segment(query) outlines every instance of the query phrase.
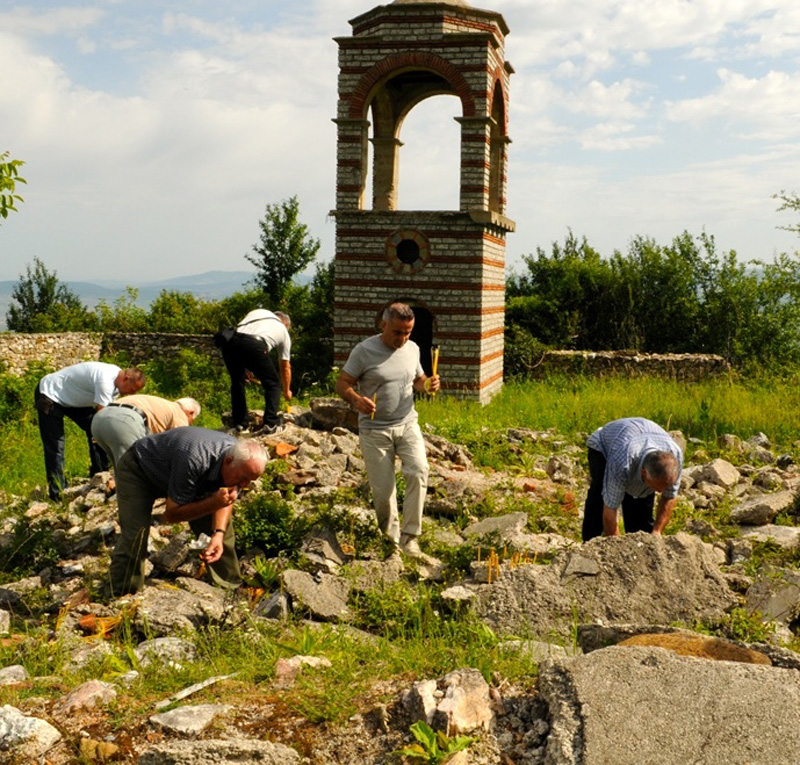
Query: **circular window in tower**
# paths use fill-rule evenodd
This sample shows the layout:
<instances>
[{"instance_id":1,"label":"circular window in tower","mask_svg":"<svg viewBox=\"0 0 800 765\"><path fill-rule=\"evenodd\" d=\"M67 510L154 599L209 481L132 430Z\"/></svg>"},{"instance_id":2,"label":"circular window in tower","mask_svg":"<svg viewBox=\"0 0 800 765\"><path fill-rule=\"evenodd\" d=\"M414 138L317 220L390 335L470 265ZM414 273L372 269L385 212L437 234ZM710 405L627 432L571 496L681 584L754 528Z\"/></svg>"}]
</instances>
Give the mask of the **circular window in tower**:
<instances>
[{"instance_id":1,"label":"circular window in tower","mask_svg":"<svg viewBox=\"0 0 800 765\"><path fill-rule=\"evenodd\" d=\"M403 229L395 232L387 239L386 248L386 255L388 263L396 273L407 274L413 274L421 270L428 262L430 255L430 250L427 238L417 230Z\"/></svg>"}]
</instances>

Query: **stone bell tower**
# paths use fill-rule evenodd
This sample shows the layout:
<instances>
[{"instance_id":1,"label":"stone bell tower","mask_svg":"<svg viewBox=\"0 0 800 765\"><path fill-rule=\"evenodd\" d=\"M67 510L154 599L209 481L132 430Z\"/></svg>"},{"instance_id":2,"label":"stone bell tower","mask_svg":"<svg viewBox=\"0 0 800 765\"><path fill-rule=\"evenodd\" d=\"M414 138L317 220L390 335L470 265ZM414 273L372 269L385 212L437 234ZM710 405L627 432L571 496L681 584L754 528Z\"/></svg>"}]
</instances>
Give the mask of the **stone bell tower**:
<instances>
[{"instance_id":1,"label":"stone bell tower","mask_svg":"<svg viewBox=\"0 0 800 765\"><path fill-rule=\"evenodd\" d=\"M508 29L500 13L470 7L465 0L399 0L377 7L351 20L352 37L338 37L339 65L336 209L331 212L336 221L335 288L335 363L343 364L353 346L375 331L384 306L397 300L411 305L416 316L414 340L420 345L424 367L429 374L431 345L440 348L439 371L445 392L485 403L502 387L505 280L505 237L515 226L505 215L506 197L508 85L512 68L504 59L504 40ZM451 94L460 100L460 201L458 210L432 211L397 210L397 192L400 170L402 121L424 99ZM372 154L372 190L367 188L370 147Z\"/></svg>"}]
</instances>

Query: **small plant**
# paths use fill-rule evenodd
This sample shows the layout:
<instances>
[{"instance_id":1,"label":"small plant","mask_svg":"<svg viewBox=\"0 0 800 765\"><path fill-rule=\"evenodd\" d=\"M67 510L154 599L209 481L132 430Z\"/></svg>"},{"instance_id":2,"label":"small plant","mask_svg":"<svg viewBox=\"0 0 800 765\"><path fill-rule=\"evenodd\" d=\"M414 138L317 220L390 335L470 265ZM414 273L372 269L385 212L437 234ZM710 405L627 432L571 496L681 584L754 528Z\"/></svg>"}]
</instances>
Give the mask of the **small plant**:
<instances>
[{"instance_id":1,"label":"small plant","mask_svg":"<svg viewBox=\"0 0 800 765\"><path fill-rule=\"evenodd\" d=\"M252 565L263 588L268 591L273 590L279 579L281 569L278 563L274 560L267 559L262 556L256 556L252 561Z\"/></svg>"},{"instance_id":2,"label":"small plant","mask_svg":"<svg viewBox=\"0 0 800 765\"><path fill-rule=\"evenodd\" d=\"M396 751L393 753L429 765L444 765L457 753L465 749L476 740L474 737L464 736L451 737L440 731L436 731L423 721L418 721L410 726L410 730L418 742L402 749Z\"/></svg>"}]
</instances>

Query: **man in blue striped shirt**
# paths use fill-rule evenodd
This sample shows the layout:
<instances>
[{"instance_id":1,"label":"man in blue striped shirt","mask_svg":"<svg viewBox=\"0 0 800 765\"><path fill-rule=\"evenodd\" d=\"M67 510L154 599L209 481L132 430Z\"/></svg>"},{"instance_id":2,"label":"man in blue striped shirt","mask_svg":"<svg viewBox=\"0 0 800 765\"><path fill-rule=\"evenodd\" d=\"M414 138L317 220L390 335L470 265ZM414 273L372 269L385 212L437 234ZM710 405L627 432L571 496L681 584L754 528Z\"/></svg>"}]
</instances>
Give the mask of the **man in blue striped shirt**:
<instances>
[{"instance_id":1,"label":"man in blue striped shirt","mask_svg":"<svg viewBox=\"0 0 800 765\"><path fill-rule=\"evenodd\" d=\"M202 556L213 583L232 589L242 582L234 546L235 538L232 520L233 505L239 492L264 473L267 457L264 447L254 441L237 439L230 435L199 427L184 427L142 437L122 455L116 467L116 475L120 534L111 558L110 575L111 593L116 596L141 589L144 584L144 569L153 505L156 498L166 497L165 511L161 519L164 524L188 522L194 534L206 533L211 539Z\"/></svg>"},{"instance_id":2,"label":"man in blue striped shirt","mask_svg":"<svg viewBox=\"0 0 800 765\"><path fill-rule=\"evenodd\" d=\"M611 422L596 430L587 440L589 469L591 481L585 504L582 534L583 542L600 535L609 536L619 535L618 512L621 506L626 533L642 531L661 535L671 517L680 485L683 457L680 447L668 433L654 422L643 418L623 418ZM653 514L655 492L661 493L654 520Z\"/></svg>"}]
</instances>

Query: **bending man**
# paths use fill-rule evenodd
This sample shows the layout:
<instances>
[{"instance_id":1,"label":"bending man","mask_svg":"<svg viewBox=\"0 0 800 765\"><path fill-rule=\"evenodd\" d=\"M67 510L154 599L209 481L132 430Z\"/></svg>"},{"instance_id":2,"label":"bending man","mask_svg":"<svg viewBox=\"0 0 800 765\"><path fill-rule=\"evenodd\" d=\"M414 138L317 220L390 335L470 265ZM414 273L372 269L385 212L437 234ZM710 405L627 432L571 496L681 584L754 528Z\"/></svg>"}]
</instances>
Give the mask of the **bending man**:
<instances>
[{"instance_id":1,"label":"bending man","mask_svg":"<svg viewBox=\"0 0 800 765\"><path fill-rule=\"evenodd\" d=\"M248 424L248 412L245 388L248 370L261 384L265 398L263 422L265 433L274 433L283 429L279 413L281 389L287 401L292 399L290 358L291 342L289 331L291 324L289 316L281 311L273 312L263 309L255 309L247 314L237 326L235 334L222 348L222 356L231 379L231 394L233 426L240 432L246 429ZM280 376L270 356L270 350L277 348Z\"/></svg>"},{"instance_id":2,"label":"bending man","mask_svg":"<svg viewBox=\"0 0 800 765\"><path fill-rule=\"evenodd\" d=\"M382 332L359 343L352 351L336 382L336 392L359 412L359 440L372 492L379 527L395 552L398 547L413 558L422 556L417 539L421 532L422 516L427 488L428 466L424 443L414 405L414 391L437 391L440 387L439 375L427 378L421 367L419 346L409 340L414 324L414 314L409 306L396 302L383 311ZM402 536L398 514L395 477L395 456L399 456L406 487L403 511Z\"/></svg>"},{"instance_id":3,"label":"bending man","mask_svg":"<svg viewBox=\"0 0 800 765\"><path fill-rule=\"evenodd\" d=\"M40 435L43 444L49 496L52 501L59 501L65 484L64 469L64 416L70 417L86 434L89 446L91 476L108 468L108 461L103 450L92 442L91 423L96 411L108 405L118 395L134 394L143 387L145 380L144 373L134 368L123 370L116 365L98 362L81 362L44 376L38 383L35 393L35 406L37 410Z\"/></svg>"},{"instance_id":4,"label":"bending man","mask_svg":"<svg viewBox=\"0 0 800 765\"><path fill-rule=\"evenodd\" d=\"M144 583L144 568L153 502L159 498L166 497L166 509L162 517L162 523L188 522L194 534L206 533L211 539L203 555L213 583L233 589L242 582L234 545L235 537L232 520L233 506L239 492L263 474L267 460L265 449L255 441L239 441L233 436L199 427L183 427L144 437L133 444L120 458L116 471L120 534L111 558L110 575L112 595L116 596L141 589Z\"/></svg>"},{"instance_id":5,"label":"bending man","mask_svg":"<svg viewBox=\"0 0 800 765\"><path fill-rule=\"evenodd\" d=\"M179 427L190 426L201 411L200 405L195 399L186 397L171 401L152 395L139 394L119 398L97 413L92 420L91 431L96 441L107 454L115 468L123 454L138 440L146 435L159 433Z\"/></svg>"},{"instance_id":6,"label":"bending man","mask_svg":"<svg viewBox=\"0 0 800 765\"><path fill-rule=\"evenodd\" d=\"M660 535L668 524L673 511L680 486L683 456L681 449L670 435L654 422L643 418L623 418L609 423L593 432L587 441L589 469L591 481L585 504L582 534L583 541L602 535L611 536L619 534L618 511L621 506L626 533L643 531ZM653 514L655 492L660 494L655 520Z\"/></svg>"}]
</instances>

